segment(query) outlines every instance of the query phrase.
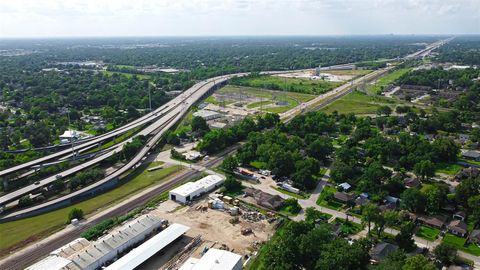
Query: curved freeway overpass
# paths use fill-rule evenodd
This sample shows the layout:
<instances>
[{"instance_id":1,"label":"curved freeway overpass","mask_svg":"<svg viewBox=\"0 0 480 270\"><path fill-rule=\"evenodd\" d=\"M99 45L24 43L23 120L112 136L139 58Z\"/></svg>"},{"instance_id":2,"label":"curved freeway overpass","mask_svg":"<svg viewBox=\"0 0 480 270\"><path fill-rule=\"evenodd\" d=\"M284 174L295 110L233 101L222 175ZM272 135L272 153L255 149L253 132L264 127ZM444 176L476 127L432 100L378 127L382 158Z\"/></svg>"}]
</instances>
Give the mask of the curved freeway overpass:
<instances>
[{"instance_id":1,"label":"curved freeway overpass","mask_svg":"<svg viewBox=\"0 0 480 270\"><path fill-rule=\"evenodd\" d=\"M135 157L122 167L103 179L89 186L57 199L26 209L6 215L0 218L1 222L37 214L65 206L74 201L111 187L115 185L121 177L131 169L138 167L142 160L159 141L166 131L182 118L191 106L203 97L216 86L235 76L244 76L249 73L238 73L222 76L214 77L196 84L166 104L134 121L122 127L76 146L74 150L80 150L126 132L131 129L150 123L136 135L153 135L142 149L137 153ZM318 97L308 102L302 104L282 114L281 118L286 121L290 120L296 115L305 111L322 107L349 93L361 84L376 79L390 70L394 67L386 67L356 79ZM62 177L68 176L90 167L120 151L125 143L129 142L132 138L111 147L106 153L80 165L60 173ZM56 180L56 175L40 181L38 185L31 185L8 194L0 198L0 206L13 201L39 188L47 185ZM71 153L71 149L68 149L0 172L0 176L4 176L16 171L27 168L58 157ZM417 52L404 57L405 60L424 56L453 38L438 41ZM260 72L264 74L275 74L296 72L300 70L274 71Z\"/></svg>"}]
</instances>

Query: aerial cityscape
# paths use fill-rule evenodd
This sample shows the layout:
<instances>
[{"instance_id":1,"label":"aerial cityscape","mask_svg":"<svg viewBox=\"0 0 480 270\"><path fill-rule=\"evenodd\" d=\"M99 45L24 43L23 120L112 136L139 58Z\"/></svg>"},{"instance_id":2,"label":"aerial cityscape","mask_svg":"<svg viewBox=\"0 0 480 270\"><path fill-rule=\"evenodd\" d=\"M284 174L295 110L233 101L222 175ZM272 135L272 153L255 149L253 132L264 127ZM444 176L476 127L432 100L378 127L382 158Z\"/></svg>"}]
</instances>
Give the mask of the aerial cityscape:
<instances>
[{"instance_id":1,"label":"aerial cityscape","mask_svg":"<svg viewBox=\"0 0 480 270\"><path fill-rule=\"evenodd\" d=\"M318 0L314 1L230 0L159 1L71 0L19 0L0 2L0 269L56 270L139 269L186 270L351 270L389 270L480 269L480 2L468 0L449 1L431 0Z\"/></svg>"}]
</instances>

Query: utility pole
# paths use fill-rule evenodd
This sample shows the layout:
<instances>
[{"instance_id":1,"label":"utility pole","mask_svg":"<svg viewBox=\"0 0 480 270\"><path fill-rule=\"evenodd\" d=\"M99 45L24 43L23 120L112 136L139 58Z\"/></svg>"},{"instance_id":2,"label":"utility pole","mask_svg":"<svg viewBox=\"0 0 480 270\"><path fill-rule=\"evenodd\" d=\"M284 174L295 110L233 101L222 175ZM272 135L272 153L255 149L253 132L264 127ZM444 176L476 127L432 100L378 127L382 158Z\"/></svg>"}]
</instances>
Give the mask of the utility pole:
<instances>
[{"instance_id":1,"label":"utility pole","mask_svg":"<svg viewBox=\"0 0 480 270\"><path fill-rule=\"evenodd\" d=\"M68 130L70 133L70 138L72 154L72 159L75 160L74 142L73 133L73 132L70 128L71 123L70 116L70 107L67 112L68 122Z\"/></svg>"},{"instance_id":2,"label":"utility pole","mask_svg":"<svg viewBox=\"0 0 480 270\"><path fill-rule=\"evenodd\" d=\"M153 111L152 110L151 95L151 87L150 86L148 87L149 91L149 105L150 111L149 112Z\"/></svg>"}]
</instances>

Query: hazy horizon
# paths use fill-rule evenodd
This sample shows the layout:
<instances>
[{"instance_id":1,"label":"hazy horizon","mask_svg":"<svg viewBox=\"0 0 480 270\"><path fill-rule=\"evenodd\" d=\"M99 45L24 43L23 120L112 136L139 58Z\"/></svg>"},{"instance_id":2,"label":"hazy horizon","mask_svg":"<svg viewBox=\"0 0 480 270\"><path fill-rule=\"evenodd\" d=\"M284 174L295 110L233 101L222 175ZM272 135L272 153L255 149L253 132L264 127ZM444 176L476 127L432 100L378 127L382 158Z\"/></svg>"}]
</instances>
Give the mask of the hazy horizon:
<instances>
[{"instance_id":1,"label":"hazy horizon","mask_svg":"<svg viewBox=\"0 0 480 270\"><path fill-rule=\"evenodd\" d=\"M26 0L0 2L0 38L59 38L138 37L221 37L250 36L343 36L356 35L361 36L384 35L471 35L480 34L480 1L472 0L447 1L437 0L315 0L282 1L264 0L222 0L165 1L141 0L134 1L122 0L72 0L68 1L52 0L34 1Z\"/></svg>"}]
</instances>

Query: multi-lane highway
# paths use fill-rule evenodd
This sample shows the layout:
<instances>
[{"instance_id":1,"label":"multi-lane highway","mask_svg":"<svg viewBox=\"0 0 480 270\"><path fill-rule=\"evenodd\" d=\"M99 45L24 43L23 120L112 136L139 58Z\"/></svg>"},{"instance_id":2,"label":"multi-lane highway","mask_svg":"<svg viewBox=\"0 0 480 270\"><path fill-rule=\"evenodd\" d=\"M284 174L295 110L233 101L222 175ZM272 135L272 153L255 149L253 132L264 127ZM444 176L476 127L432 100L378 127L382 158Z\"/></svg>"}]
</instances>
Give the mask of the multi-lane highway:
<instances>
[{"instance_id":1,"label":"multi-lane highway","mask_svg":"<svg viewBox=\"0 0 480 270\"><path fill-rule=\"evenodd\" d=\"M120 128L73 147L75 151L80 151L93 146L107 139L115 137L137 127L150 123L136 135L151 135L155 134L131 161L105 178L89 186L65 196L45 203L4 216L2 219L10 219L18 216L22 216L46 207L64 202L120 177L138 164L161 138L163 134L183 116L191 106L203 97L209 90L234 76L244 76L248 73L240 73L212 78L198 83L163 106ZM376 79L391 70L394 67L386 67L356 79L316 98L282 114L281 117L285 122L291 119L296 115L307 110L317 109L351 92L359 85ZM57 179L69 176L94 165L120 151L125 143L129 142L132 138L111 147L103 154L80 165L53 176L49 177L38 182L10 193L0 198L0 206L4 205L51 183ZM67 149L33 161L22 164L0 172L0 176L4 175L37 165L50 160L71 154L72 150ZM434 43L419 51L404 57L405 60L424 56L452 39L448 38ZM267 71L262 74L275 74L293 72L297 71ZM332 67L321 68L328 69Z\"/></svg>"},{"instance_id":2,"label":"multi-lane highway","mask_svg":"<svg viewBox=\"0 0 480 270\"><path fill-rule=\"evenodd\" d=\"M28 216L29 213L40 213L40 210L56 205L60 205L74 198L97 188L108 182L119 178L131 169L136 167L147 154L160 140L164 133L180 120L192 105L199 100L211 89L217 85L224 82L233 76L241 76L246 74L234 74L236 75L221 76L200 82L173 100L168 103L164 107L169 109L161 111L162 116L139 132L136 136L155 134L139 152L135 156L135 157L126 164L103 179L93 184L62 197L54 200L2 216L2 220L10 220L19 217ZM49 184L58 179L72 175L97 164L118 152L122 149L124 145L133 139L130 139L111 147L102 155L75 167L69 169L54 176L49 177L38 182L10 193L4 196L0 197L0 205L13 201L33 191Z\"/></svg>"}]
</instances>

